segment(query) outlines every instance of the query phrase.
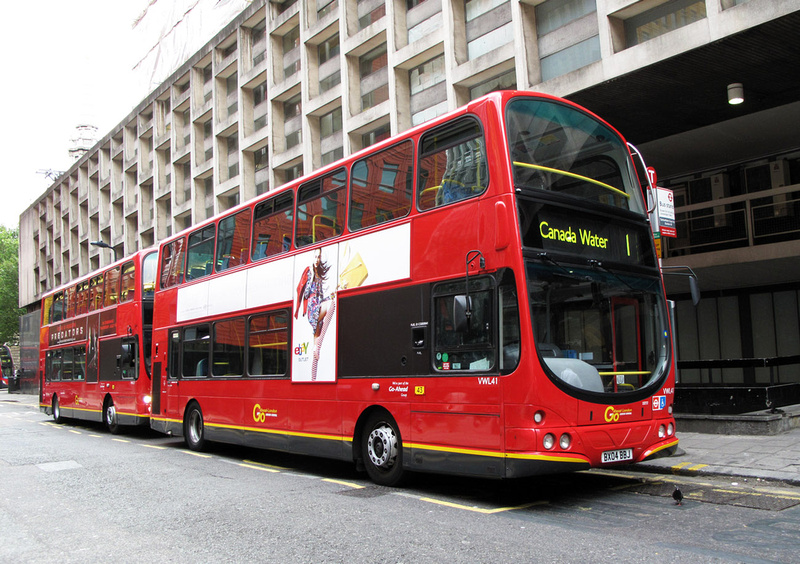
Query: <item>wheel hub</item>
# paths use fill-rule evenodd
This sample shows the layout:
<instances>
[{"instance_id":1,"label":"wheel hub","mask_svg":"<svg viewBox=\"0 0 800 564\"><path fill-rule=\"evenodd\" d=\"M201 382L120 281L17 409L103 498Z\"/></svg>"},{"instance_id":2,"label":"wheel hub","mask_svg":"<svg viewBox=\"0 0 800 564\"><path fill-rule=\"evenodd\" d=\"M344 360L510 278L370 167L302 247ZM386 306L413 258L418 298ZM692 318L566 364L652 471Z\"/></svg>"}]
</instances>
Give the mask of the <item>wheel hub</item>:
<instances>
[{"instance_id":1,"label":"wheel hub","mask_svg":"<svg viewBox=\"0 0 800 564\"><path fill-rule=\"evenodd\" d=\"M390 468L395 462L397 455L397 438L392 429L387 426L382 426L374 429L370 434L368 440L368 454L373 464L378 467L386 469Z\"/></svg>"}]
</instances>

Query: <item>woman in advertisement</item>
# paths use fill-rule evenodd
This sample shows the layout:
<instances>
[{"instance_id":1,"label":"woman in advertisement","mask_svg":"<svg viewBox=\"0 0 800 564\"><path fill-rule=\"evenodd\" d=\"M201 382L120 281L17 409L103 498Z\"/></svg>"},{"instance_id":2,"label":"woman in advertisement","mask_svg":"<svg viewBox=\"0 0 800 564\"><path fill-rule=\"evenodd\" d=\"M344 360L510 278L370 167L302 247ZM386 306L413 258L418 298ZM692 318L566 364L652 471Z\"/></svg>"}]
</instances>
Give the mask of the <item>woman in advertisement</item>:
<instances>
[{"instance_id":1,"label":"woman in advertisement","mask_svg":"<svg viewBox=\"0 0 800 564\"><path fill-rule=\"evenodd\" d=\"M331 265L322 259L322 249L315 249L313 263L310 267L306 267L301 276L297 289L297 301L294 314L296 320L302 303L304 316L305 315L311 327L313 334L311 380L316 382L319 358L324 338L334 316L336 307L336 296L335 291L326 296L325 290Z\"/></svg>"}]
</instances>

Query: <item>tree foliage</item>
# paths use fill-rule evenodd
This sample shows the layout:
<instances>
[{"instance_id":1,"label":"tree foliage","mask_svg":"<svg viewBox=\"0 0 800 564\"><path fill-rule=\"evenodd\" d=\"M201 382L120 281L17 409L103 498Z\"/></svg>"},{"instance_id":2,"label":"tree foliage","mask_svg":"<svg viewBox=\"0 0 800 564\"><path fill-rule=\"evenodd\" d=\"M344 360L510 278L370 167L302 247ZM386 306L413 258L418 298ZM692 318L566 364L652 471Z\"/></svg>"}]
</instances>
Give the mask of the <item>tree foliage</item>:
<instances>
[{"instance_id":1,"label":"tree foliage","mask_svg":"<svg viewBox=\"0 0 800 564\"><path fill-rule=\"evenodd\" d=\"M19 258L18 260L19 242L17 229L9 229L0 225L0 344L7 342L17 342L19 330L19 318L26 310L18 308Z\"/></svg>"}]
</instances>

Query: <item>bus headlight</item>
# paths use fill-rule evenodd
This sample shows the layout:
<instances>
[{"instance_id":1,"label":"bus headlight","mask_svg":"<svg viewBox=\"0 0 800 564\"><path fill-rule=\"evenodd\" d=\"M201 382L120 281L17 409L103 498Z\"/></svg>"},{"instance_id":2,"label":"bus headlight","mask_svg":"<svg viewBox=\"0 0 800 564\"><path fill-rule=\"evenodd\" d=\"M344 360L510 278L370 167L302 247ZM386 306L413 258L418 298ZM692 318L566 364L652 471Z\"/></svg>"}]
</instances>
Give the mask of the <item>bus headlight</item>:
<instances>
[{"instance_id":1,"label":"bus headlight","mask_svg":"<svg viewBox=\"0 0 800 564\"><path fill-rule=\"evenodd\" d=\"M666 428L664 425L660 425L658 431L658 437L661 438L665 438L666 434Z\"/></svg>"},{"instance_id":2,"label":"bus headlight","mask_svg":"<svg viewBox=\"0 0 800 564\"><path fill-rule=\"evenodd\" d=\"M568 450L571 444L571 436L567 433L563 433L565 434L562 434L559 441L559 445L562 450Z\"/></svg>"},{"instance_id":3,"label":"bus headlight","mask_svg":"<svg viewBox=\"0 0 800 564\"><path fill-rule=\"evenodd\" d=\"M152 398L150 395L147 395L143 396L143 403L148 404L149 404L152 402Z\"/></svg>"},{"instance_id":4,"label":"bus headlight","mask_svg":"<svg viewBox=\"0 0 800 564\"><path fill-rule=\"evenodd\" d=\"M555 437L553 434L549 433L544 436L543 441L543 445L546 450L550 450L554 447L555 441Z\"/></svg>"},{"instance_id":5,"label":"bus headlight","mask_svg":"<svg viewBox=\"0 0 800 564\"><path fill-rule=\"evenodd\" d=\"M536 411L534 415L534 422L540 425L543 421L545 416L543 411Z\"/></svg>"},{"instance_id":6,"label":"bus headlight","mask_svg":"<svg viewBox=\"0 0 800 564\"><path fill-rule=\"evenodd\" d=\"M667 428L667 434L668 436L672 436L674 432L674 425L671 423L670 422Z\"/></svg>"}]
</instances>

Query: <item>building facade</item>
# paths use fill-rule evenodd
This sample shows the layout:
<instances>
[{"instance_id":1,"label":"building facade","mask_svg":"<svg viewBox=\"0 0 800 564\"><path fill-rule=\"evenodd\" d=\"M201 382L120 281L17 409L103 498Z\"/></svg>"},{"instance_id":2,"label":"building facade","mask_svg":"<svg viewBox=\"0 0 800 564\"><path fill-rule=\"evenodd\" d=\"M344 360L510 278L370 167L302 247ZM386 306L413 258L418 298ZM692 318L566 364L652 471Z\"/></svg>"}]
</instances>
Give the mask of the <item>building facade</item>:
<instances>
[{"instance_id":1,"label":"building facade","mask_svg":"<svg viewBox=\"0 0 800 564\"><path fill-rule=\"evenodd\" d=\"M286 0L282 3L256 0L179 68L55 182L20 218L20 305L36 310L41 294L114 260L110 251L91 244L105 241L120 256L158 243L163 238L357 150L455 108L491 90L511 88L541 91L572 99L605 118L642 151L659 173L659 184L675 190L679 238L663 243L665 265L688 265L698 274L705 298L697 308L690 303L684 278L669 281L668 291L678 302L679 354L686 360L800 355L800 138L789 124L800 124L800 79L796 30L800 28L800 0ZM724 381L745 384L777 379L768 369L719 367L681 371L684 382ZM780 366L777 381L800 383L800 364ZM727 103L730 84L742 84L744 103L734 106Z\"/></svg>"}]
</instances>

